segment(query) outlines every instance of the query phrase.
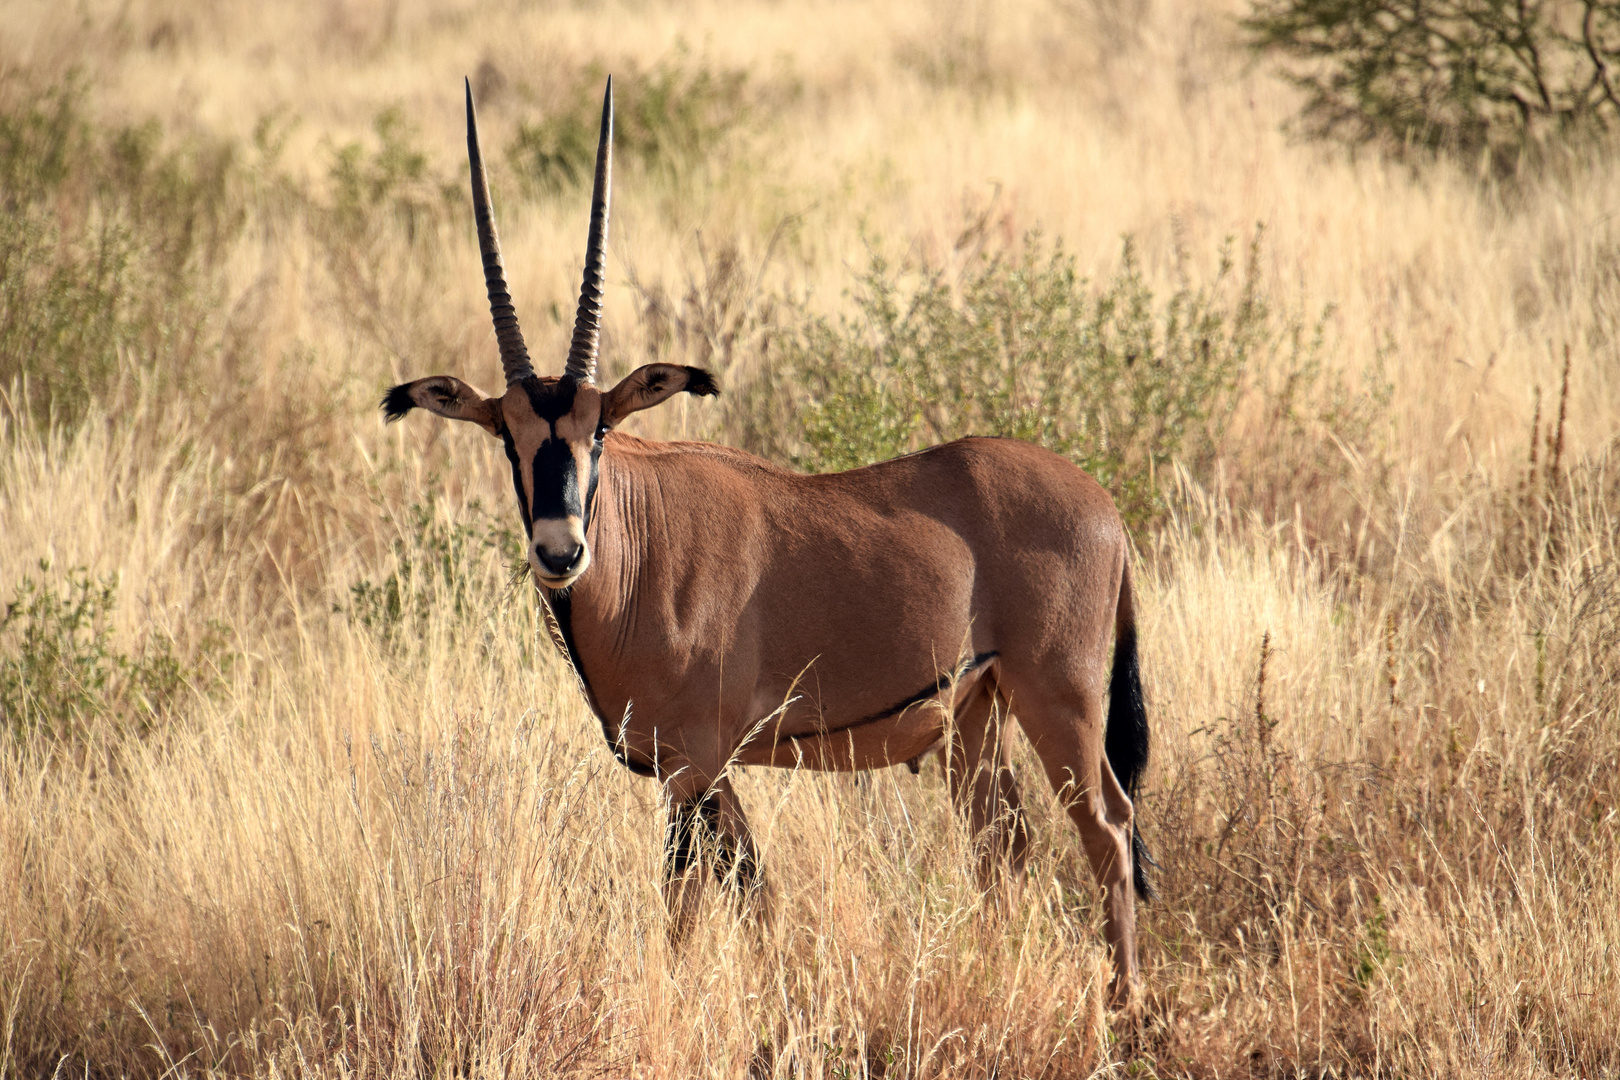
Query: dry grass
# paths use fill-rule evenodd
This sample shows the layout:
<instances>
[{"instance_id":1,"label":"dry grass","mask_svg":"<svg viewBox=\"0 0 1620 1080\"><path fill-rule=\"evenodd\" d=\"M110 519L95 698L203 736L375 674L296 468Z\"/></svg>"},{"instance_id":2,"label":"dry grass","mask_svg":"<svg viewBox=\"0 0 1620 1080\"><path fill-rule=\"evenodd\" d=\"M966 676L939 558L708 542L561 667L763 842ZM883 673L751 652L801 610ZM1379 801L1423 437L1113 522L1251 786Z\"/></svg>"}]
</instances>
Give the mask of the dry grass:
<instances>
[{"instance_id":1,"label":"dry grass","mask_svg":"<svg viewBox=\"0 0 1620 1080\"><path fill-rule=\"evenodd\" d=\"M1289 91L1232 52L1229 13L1170 0L992 3L523 6L404 2L50 5L26 0L0 9L0 106L80 68L95 125L160 121L168 142L233 146L230 226L177 277L208 313L192 338L145 332L121 341L99 401L62 403L52 423L17 383L0 409L0 603L28 576L57 588L74 567L119 583L103 637L72 640L134 665L168 648L193 689L154 706L124 670L74 738L0 733L0 1074L963 1076L1191 1075L1597 1076L1619 1074L1620 856L1619 384L1620 200L1602 147L1506 184L1452 162L1411 167L1288 140ZM1105 967L1087 873L1049 797L1027 782L1037 839L1027 883L1003 906L977 898L937 768L851 779L750 770L740 782L781 907L770 927L751 928L715 899L698 942L671 958L657 889L663 825L656 789L615 765L499 547L508 483L483 437L423 421L381 429L375 399L395 379L446 370L491 388L496 365L460 192L460 74L479 78L489 146L502 146L603 68L645 76L664 62L744 74L741 129L716 132L704 159L636 162L620 169L606 339L610 373L675 347L746 383L760 362L762 310L784 295L836 313L869 244L913 265L952 266L968 221L1005 246L1037 227L1105 277L1130 232L1156 285L1212 275L1220 241L1264 223L1267 292L1307 318L1330 303L1324 359L1354 385L1370 370L1390 382L1390 413L1356 446L1280 438L1263 409L1245 410L1211 472L1173 477L1167 523L1141 538L1144 665L1157 748L1142 809L1164 896L1143 914L1149 1009L1139 1030L1101 1012ZM582 196L520 198L510 170L495 170L509 268L533 351L560 357L584 227ZM426 160L381 202L347 218L329 167L355 139L373 164L375 116L395 105ZM745 438L749 418L692 403L642 419L644 432ZM397 620L371 621L351 586L391 579L404 597ZM71 225L71 190L45 211ZM0 629L0 662L24 648Z\"/></svg>"}]
</instances>

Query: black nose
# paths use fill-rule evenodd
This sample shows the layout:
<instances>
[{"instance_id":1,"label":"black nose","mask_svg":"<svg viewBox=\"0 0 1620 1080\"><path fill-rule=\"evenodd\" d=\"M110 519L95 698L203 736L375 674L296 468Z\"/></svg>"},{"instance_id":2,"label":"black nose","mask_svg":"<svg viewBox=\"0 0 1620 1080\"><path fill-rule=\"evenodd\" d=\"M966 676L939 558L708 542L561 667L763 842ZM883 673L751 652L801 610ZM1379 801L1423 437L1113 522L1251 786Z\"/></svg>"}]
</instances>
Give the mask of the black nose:
<instances>
[{"instance_id":1,"label":"black nose","mask_svg":"<svg viewBox=\"0 0 1620 1080\"><path fill-rule=\"evenodd\" d=\"M560 576L566 574L578 564L583 552L583 545L577 544L560 555L552 555L542 544L536 544L534 549L537 559L544 568L554 575Z\"/></svg>"}]
</instances>

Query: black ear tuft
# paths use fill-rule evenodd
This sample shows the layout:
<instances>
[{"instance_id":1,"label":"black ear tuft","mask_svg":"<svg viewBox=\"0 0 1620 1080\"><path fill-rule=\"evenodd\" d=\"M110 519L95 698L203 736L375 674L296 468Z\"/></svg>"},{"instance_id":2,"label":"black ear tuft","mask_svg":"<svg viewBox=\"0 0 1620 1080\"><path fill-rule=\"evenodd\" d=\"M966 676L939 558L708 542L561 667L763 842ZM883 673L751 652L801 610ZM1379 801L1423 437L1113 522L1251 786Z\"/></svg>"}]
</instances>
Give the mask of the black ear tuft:
<instances>
[{"instance_id":1,"label":"black ear tuft","mask_svg":"<svg viewBox=\"0 0 1620 1080\"><path fill-rule=\"evenodd\" d=\"M386 422L393 422L399 420L416 405L409 392L408 388L409 384L402 384L393 387L385 395L380 406L384 413Z\"/></svg>"},{"instance_id":2,"label":"black ear tuft","mask_svg":"<svg viewBox=\"0 0 1620 1080\"><path fill-rule=\"evenodd\" d=\"M684 368L689 378L685 389L687 393L697 396L717 396L719 392L718 385L710 372L700 368L688 366Z\"/></svg>"}]
</instances>

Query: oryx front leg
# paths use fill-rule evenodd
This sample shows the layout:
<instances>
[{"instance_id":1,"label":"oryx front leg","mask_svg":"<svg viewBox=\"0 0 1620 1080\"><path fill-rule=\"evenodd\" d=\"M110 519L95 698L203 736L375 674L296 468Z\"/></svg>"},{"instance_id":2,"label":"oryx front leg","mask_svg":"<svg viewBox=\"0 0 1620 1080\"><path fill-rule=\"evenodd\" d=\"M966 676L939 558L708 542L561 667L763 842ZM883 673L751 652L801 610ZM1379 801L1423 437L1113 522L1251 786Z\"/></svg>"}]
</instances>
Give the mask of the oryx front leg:
<instances>
[{"instance_id":1,"label":"oryx front leg","mask_svg":"<svg viewBox=\"0 0 1620 1080\"><path fill-rule=\"evenodd\" d=\"M693 785L671 781L665 790L670 799L670 816L666 837L665 900L671 919L669 934L672 945L678 946L691 932L699 913L704 882L702 862L709 860L716 880L732 889L742 910L764 914L767 896L757 849L741 806L727 777L722 777L702 790L692 791Z\"/></svg>"},{"instance_id":2,"label":"oryx front leg","mask_svg":"<svg viewBox=\"0 0 1620 1080\"><path fill-rule=\"evenodd\" d=\"M696 921L703 890L703 877L700 870L703 835L706 830L707 797L703 795L682 795L669 787L665 788L669 801L669 816L666 834L665 869L663 889L666 908L670 919L668 934L671 947L677 947L688 937Z\"/></svg>"}]
</instances>

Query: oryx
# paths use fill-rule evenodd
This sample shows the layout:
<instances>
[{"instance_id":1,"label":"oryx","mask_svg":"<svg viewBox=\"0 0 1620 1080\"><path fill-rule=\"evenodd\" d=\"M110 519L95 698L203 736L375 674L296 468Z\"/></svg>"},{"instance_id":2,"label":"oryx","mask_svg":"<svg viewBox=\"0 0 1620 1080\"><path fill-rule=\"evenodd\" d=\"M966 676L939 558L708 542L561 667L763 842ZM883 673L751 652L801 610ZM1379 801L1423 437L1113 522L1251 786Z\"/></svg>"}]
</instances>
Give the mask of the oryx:
<instances>
[{"instance_id":1,"label":"oryx","mask_svg":"<svg viewBox=\"0 0 1620 1080\"><path fill-rule=\"evenodd\" d=\"M659 363L642 366L609 390L595 383L611 179L612 80L604 99L582 288L564 374L539 377L532 369L504 277L469 85L466 104L473 201L487 289L506 380L504 394L491 398L448 375L419 379L390 389L381 405L391 422L415 407L481 426L504 446L528 542L527 560L589 704L618 761L663 783L671 807L665 887L677 938L696 913L701 838L710 840L717 874L750 890L760 883L757 852L726 772L731 763L865 770L908 761L944 742L954 801L968 812L987 878L1003 860L1022 870L1026 835L1000 717L1015 715L1074 822L1104 898L1116 1000L1128 997L1137 980L1132 884L1146 896L1145 853L1134 829L1132 799L1148 756L1148 731L1139 682L1128 544L1109 494L1074 465L1045 449L1010 439L969 438L838 475L800 475L734 449L706 443L650 441L615 430L626 417L681 392L713 396L716 382L702 369Z\"/></svg>"}]
</instances>

